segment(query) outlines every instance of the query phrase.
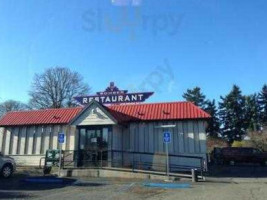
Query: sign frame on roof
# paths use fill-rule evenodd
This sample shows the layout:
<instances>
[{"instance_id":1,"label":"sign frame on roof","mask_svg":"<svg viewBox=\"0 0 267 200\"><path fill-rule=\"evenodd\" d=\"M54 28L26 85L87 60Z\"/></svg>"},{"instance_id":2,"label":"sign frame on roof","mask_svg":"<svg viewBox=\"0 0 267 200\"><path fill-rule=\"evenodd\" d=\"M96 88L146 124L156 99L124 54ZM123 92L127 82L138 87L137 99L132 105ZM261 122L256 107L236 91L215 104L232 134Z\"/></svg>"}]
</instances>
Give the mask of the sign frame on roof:
<instances>
[{"instance_id":1,"label":"sign frame on roof","mask_svg":"<svg viewBox=\"0 0 267 200\"><path fill-rule=\"evenodd\" d=\"M102 104L120 104L135 103L139 103L143 102L147 99L152 95L155 93L153 92L144 92L134 93L130 93L129 94L127 90L121 90L117 87L115 86L114 82L111 82L109 87L107 87L105 91L101 92L97 92L96 95L74 97L74 99L82 105L86 105L90 103L93 99L94 100Z\"/></svg>"}]
</instances>

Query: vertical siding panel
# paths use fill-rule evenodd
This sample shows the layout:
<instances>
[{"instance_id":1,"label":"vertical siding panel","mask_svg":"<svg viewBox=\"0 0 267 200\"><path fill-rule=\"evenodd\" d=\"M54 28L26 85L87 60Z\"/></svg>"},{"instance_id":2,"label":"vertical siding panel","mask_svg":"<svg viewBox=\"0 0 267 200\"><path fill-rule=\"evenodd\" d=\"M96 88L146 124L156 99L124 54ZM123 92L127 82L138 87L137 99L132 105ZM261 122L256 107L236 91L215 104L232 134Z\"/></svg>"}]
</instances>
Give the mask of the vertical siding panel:
<instances>
[{"instance_id":1,"label":"vertical siding panel","mask_svg":"<svg viewBox=\"0 0 267 200\"><path fill-rule=\"evenodd\" d=\"M189 146L188 131L188 124L187 122L183 122L182 124L183 132L184 146L184 153L188 153L189 151Z\"/></svg>"},{"instance_id":2,"label":"vertical siding panel","mask_svg":"<svg viewBox=\"0 0 267 200\"><path fill-rule=\"evenodd\" d=\"M134 123L131 123L130 126L130 150L132 151L136 150L134 149L135 145L135 134Z\"/></svg>"},{"instance_id":3,"label":"vertical siding panel","mask_svg":"<svg viewBox=\"0 0 267 200\"><path fill-rule=\"evenodd\" d=\"M125 138L127 142L127 149L125 150L130 150L130 129L128 126L126 130L127 136L126 138L125 136Z\"/></svg>"},{"instance_id":4,"label":"vertical siding panel","mask_svg":"<svg viewBox=\"0 0 267 200\"><path fill-rule=\"evenodd\" d=\"M10 134L9 149L8 154L11 155L12 155L13 144L13 140L14 136L15 127L11 127L10 130Z\"/></svg>"},{"instance_id":5,"label":"vertical siding panel","mask_svg":"<svg viewBox=\"0 0 267 200\"><path fill-rule=\"evenodd\" d=\"M174 154L178 154L179 150L179 138L178 133L179 135L178 128L178 124L177 122L173 122L173 123L175 126L173 129L173 152Z\"/></svg>"},{"instance_id":6,"label":"vertical siding panel","mask_svg":"<svg viewBox=\"0 0 267 200\"><path fill-rule=\"evenodd\" d=\"M134 134L134 151L139 151L139 124L137 123L135 123Z\"/></svg>"},{"instance_id":7,"label":"vertical siding panel","mask_svg":"<svg viewBox=\"0 0 267 200\"><path fill-rule=\"evenodd\" d=\"M46 126L45 128L44 126L44 132L42 133L44 136L44 142L43 153L44 155L49 148L50 136L50 126Z\"/></svg>"},{"instance_id":8,"label":"vertical siding panel","mask_svg":"<svg viewBox=\"0 0 267 200\"><path fill-rule=\"evenodd\" d=\"M53 144L52 149L58 149L58 134L60 130L60 126L59 125L55 125L53 128Z\"/></svg>"},{"instance_id":9,"label":"vertical siding panel","mask_svg":"<svg viewBox=\"0 0 267 200\"><path fill-rule=\"evenodd\" d=\"M176 128L171 128L170 132L171 130L171 141L170 148L171 146L170 151L170 153L174 154L175 152L175 148L176 142L175 137L176 139ZM170 125L174 125L174 122L172 121L171 120Z\"/></svg>"},{"instance_id":10,"label":"vertical siding panel","mask_svg":"<svg viewBox=\"0 0 267 200\"><path fill-rule=\"evenodd\" d=\"M158 129L156 128L158 125L158 123L156 122L152 123L154 124L154 149L156 153L159 152L159 151L160 147L159 149L158 135Z\"/></svg>"},{"instance_id":11,"label":"vertical siding panel","mask_svg":"<svg viewBox=\"0 0 267 200\"><path fill-rule=\"evenodd\" d=\"M203 121L198 121L199 131L199 136L200 148L200 152L202 153L206 153L206 135L205 126L205 122Z\"/></svg>"},{"instance_id":12,"label":"vertical siding panel","mask_svg":"<svg viewBox=\"0 0 267 200\"><path fill-rule=\"evenodd\" d=\"M15 127L14 129L13 127L12 133L13 131L12 135L13 133L12 142L12 146L11 153L12 155L16 155L17 153L18 139L19 131L19 127Z\"/></svg>"},{"instance_id":13,"label":"vertical siding panel","mask_svg":"<svg viewBox=\"0 0 267 200\"><path fill-rule=\"evenodd\" d=\"M170 128L169 130L171 138L171 142L167 145L169 145L169 152L173 154L174 152L174 146L175 142L174 137L175 134L174 133L175 128ZM167 124L171 125L174 125L173 121L172 121Z\"/></svg>"},{"instance_id":14,"label":"vertical siding panel","mask_svg":"<svg viewBox=\"0 0 267 200\"><path fill-rule=\"evenodd\" d=\"M193 122L194 130L194 134L195 148L195 153L200 153L200 148L199 135L199 131L198 122L196 121Z\"/></svg>"},{"instance_id":15,"label":"vertical siding panel","mask_svg":"<svg viewBox=\"0 0 267 200\"><path fill-rule=\"evenodd\" d=\"M35 141L36 141L34 154L40 154L41 150L41 144L42 130L42 126L37 126L39 127L36 127L35 137Z\"/></svg>"},{"instance_id":16,"label":"vertical siding panel","mask_svg":"<svg viewBox=\"0 0 267 200\"><path fill-rule=\"evenodd\" d=\"M5 128L1 127L0 127L0 152L4 152L2 151L3 143Z\"/></svg>"},{"instance_id":17,"label":"vertical siding panel","mask_svg":"<svg viewBox=\"0 0 267 200\"><path fill-rule=\"evenodd\" d=\"M148 150L149 148L148 152L152 153L154 150L154 142L153 144L154 138L153 128L153 124L151 121L148 125L148 133L149 137L148 138L149 147Z\"/></svg>"},{"instance_id":18,"label":"vertical siding panel","mask_svg":"<svg viewBox=\"0 0 267 200\"><path fill-rule=\"evenodd\" d=\"M157 137L158 151L159 152L161 153L164 152L164 145L162 139L162 132L161 134L162 130L161 128L157 128L156 131L157 129L156 134L157 132ZM163 124L160 122L159 121L158 126L160 126Z\"/></svg>"},{"instance_id":19,"label":"vertical siding panel","mask_svg":"<svg viewBox=\"0 0 267 200\"><path fill-rule=\"evenodd\" d=\"M26 145L27 145L27 154L31 155L33 150L33 145L34 147L33 142L34 142L33 139L35 127L31 126L32 127L28 127L27 132L27 138L28 136L27 141L28 141Z\"/></svg>"},{"instance_id":20,"label":"vertical siding panel","mask_svg":"<svg viewBox=\"0 0 267 200\"><path fill-rule=\"evenodd\" d=\"M146 146L146 152L150 152L150 140L149 127L150 123L147 123L146 126L146 144L145 142Z\"/></svg>"},{"instance_id":21,"label":"vertical siding panel","mask_svg":"<svg viewBox=\"0 0 267 200\"><path fill-rule=\"evenodd\" d=\"M78 128L77 130L75 126L71 126L70 129L69 144L69 150L75 150L76 144L79 142L75 142L78 141Z\"/></svg>"},{"instance_id":22,"label":"vertical siding panel","mask_svg":"<svg viewBox=\"0 0 267 200\"><path fill-rule=\"evenodd\" d=\"M19 147L20 145L19 154L22 155L27 154L25 153L25 149L26 135L27 127L25 126L24 125L21 129L21 135L20 133L21 140L20 138L20 143Z\"/></svg>"},{"instance_id":23,"label":"vertical siding panel","mask_svg":"<svg viewBox=\"0 0 267 200\"><path fill-rule=\"evenodd\" d=\"M6 135L4 143L5 143L4 154L7 155L9 154L10 143L11 135L11 130L12 129L8 128L6 130L6 134L5 132Z\"/></svg>"},{"instance_id":24,"label":"vertical siding panel","mask_svg":"<svg viewBox=\"0 0 267 200\"><path fill-rule=\"evenodd\" d=\"M52 125L50 126L49 127L49 149L52 150L53 148L53 139L54 135L53 137L54 131L54 126Z\"/></svg>"},{"instance_id":25,"label":"vertical siding panel","mask_svg":"<svg viewBox=\"0 0 267 200\"><path fill-rule=\"evenodd\" d=\"M123 149L121 150L126 151L127 151L129 147L128 144L129 139L128 136L128 130L127 132L128 129L127 128L123 128L122 135L123 133L123 138L122 136L123 140Z\"/></svg>"},{"instance_id":26,"label":"vertical siding panel","mask_svg":"<svg viewBox=\"0 0 267 200\"><path fill-rule=\"evenodd\" d=\"M181 122L177 122L178 139L179 146L178 151L179 153L183 153L185 152L184 145L184 138L183 123Z\"/></svg>"},{"instance_id":27,"label":"vertical siding panel","mask_svg":"<svg viewBox=\"0 0 267 200\"><path fill-rule=\"evenodd\" d=\"M194 132L193 125L192 121L189 121L188 124L188 131L189 147L189 153L195 153L195 147L194 136Z\"/></svg>"},{"instance_id":28,"label":"vertical siding panel","mask_svg":"<svg viewBox=\"0 0 267 200\"><path fill-rule=\"evenodd\" d=\"M67 125L63 125L62 128L62 134L63 132L65 136L64 140L65 139L64 143L62 145L62 150L65 150L66 149L67 135L68 126Z\"/></svg>"},{"instance_id":29,"label":"vertical siding panel","mask_svg":"<svg viewBox=\"0 0 267 200\"><path fill-rule=\"evenodd\" d=\"M66 128L66 139L65 146L65 150L69 150L69 142L70 138L71 126L68 125Z\"/></svg>"},{"instance_id":30,"label":"vertical siding panel","mask_svg":"<svg viewBox=\"0 0 267 200\"><path fill-rule=\"evenodd\" d=\"M145 125L143 123L139 123L138 130L139 130L138 133L139 138L138 139L139 147L138 151L140 152L144 152L145 146L144 141L145 143Z\"/></svg>"},{"instance_id":31,"label":"vertical siding panel","mask_svg":"<svg viewBox=\"0 0 267 200\"><path fill-rule=\"evenodd\" d=\"M155 128L157 125L157 123L155 122L153 122L153 146L154 152L158 152L158 146L157 143L158 145L157 140L157 129Z\"/></svg>"}]
</instances>

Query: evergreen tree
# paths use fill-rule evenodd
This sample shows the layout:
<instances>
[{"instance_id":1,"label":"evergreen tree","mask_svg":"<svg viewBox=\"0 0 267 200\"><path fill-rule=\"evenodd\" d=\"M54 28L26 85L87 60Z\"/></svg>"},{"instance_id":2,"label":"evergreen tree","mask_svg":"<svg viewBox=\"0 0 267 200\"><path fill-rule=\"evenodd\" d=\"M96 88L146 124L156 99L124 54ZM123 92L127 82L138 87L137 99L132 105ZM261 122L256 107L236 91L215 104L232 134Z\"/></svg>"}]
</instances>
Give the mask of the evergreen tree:
<instances>
[{"instance_id":1,"label":"evergreen tree","mask_svg":"<svg viewBox=\"0 0 267 200\"><path fill-rule=\"evenodd\" d=\"M261 112L261 122L266 125L267 125L267 85L265 84L262 89L262 90L259 95L259 101Z\"/></svg>"},{"instance_id":2,"label":"evergreen tree","mask_svg":"<svg viewBox=\"0 0 267 200\"><path fill-rule=\"evenodd\" d=\"M208 126L206 131L209 136L214 137L218 137L218 136L220 132L220 121L218 117L218 111L216 105L215 100L209 101L208 99L207 104L205 110L206 112L210 114L211 118L208 122Z\"/></svg>"},{"instance_id":3,"label":"evergreen tree","mask_svg":"<svg viewBox=\"0 0 267 200\"><path fill-rule=\"evenodd\" d=\"M258 95L254 94L255 95L250 95L245 97L245 106L246 112L245 119L246 129L250 130L251 131L256 131L260 130L261 125L260 116L261 118L260 106L258 100Z\"/></svg>"},{"instance_id":4,"label":"evergreen tree","mask_svg":"<svg viewBox=\"0 0 267 200\"><path fill-rule=\"evenodd\" d=\"M197 106L198 106L203 109L205 109L206 103L207 103L205 99L207 97L201 92L201 88L197 87L196 87L192 89L187 89L187 91L183 94L183 98L187 101L189 101L193 103Z\"/></svg>"},{"instance_id":5,"label":"evergreen tree","mask_svg":"<svg viewBox=\"0 0 267 200\"><path fill-rule=\"evenodd\" d=\"M219 103L219 109L220 107L219 115L222 122L223 128L223 135L231 142L234 140L240 140L242 135L245 134L246 126L245 122L244 124L245 118L245 99L241 92L240 88L238 86L234 85L231 92L227 95L225 97L221 97L222 102Z\"/></svg>"}]
</instances>

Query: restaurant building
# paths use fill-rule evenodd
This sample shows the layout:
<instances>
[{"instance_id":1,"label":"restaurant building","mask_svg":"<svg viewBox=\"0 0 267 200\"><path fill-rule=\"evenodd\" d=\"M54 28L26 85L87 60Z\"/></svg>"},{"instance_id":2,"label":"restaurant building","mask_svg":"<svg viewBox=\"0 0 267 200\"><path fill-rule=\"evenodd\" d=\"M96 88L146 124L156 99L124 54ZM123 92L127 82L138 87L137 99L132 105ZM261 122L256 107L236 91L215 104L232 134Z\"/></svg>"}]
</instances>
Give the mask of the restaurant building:
<instances>
[{"instance_id":1,"label":"restaurant building","mask_svg":"<svg viewBox=\"0 0 267 200\"><path fill-rule=\"evenodd\" d=\"M105 105L94 98L89 100L89 96L82 106L71 108L50 109L12 112L8 113L0 119L0 152L14 158L18 165L31 166L35 166L39 165L41 158L45 156L46 150L59 148L58 137L59 133L65 133L65 141L61 149L68 151L88 150L103 151L104 148L108 152L104 158L108 161L123 160L122 162L133 162L140 159L143 163L164 162L155 155L166 152L165 145L168 145L168 151L170 155L178 155L183 157L170 159L170 164L183 165L192 165L195 160L186 158L186 156L199 157L206 159L206 122L210 117L208 114L190 102L143 103L139 102L134 104L115 104ZM165 132L170 133L171 138L168 144L164 143L163 136ZM85 97L79 97L78 101L82 102ZM129 153L134 153L130 159ZM122 94L115 94L113 90L113 95L124 95ZM148 97L150 94L142 94ZM111 95L110 94L100 94L102 95ZM113 150L115 153L110 154Z\"/></svg>"}]
</instances>

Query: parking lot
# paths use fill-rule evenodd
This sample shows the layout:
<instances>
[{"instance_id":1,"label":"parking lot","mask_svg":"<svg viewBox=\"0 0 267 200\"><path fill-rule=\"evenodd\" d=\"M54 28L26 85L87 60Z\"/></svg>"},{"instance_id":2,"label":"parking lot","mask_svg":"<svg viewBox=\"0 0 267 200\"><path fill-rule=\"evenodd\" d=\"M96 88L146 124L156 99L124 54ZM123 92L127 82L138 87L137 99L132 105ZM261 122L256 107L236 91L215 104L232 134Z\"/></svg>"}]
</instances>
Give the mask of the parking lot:
<instances>
[{"instance_id":1,"label":"parking lot","mask_svg":"<svg viewBox=\"0 0 267 200\"><path fill-rule=\"evenodd\" d=\"M105 178L73 178L69 179L64 183L28 183L24 182L25 178L32 176L41 177L40 171L36 170L28 171L29 170L17 172L11 179L0 179L0 199L54 199L52 200L67 199L77 200L92 199L96 200L105 199L125 199L129 200L146 199L165 199L169 200L180 199L202 200L210 199L219 200L223 199L248 200L259 200L267 198L267 178L223 178L214 177L208 178L206 182L191 183L190 180L181 180L174 182L180 184L185 183L190 184L190 188L170 189L147 187L143 184L153 181L149 180L144 180ZM154 182L167 184L164 182L154 180Z\"/></svg>"}]
</instances>

